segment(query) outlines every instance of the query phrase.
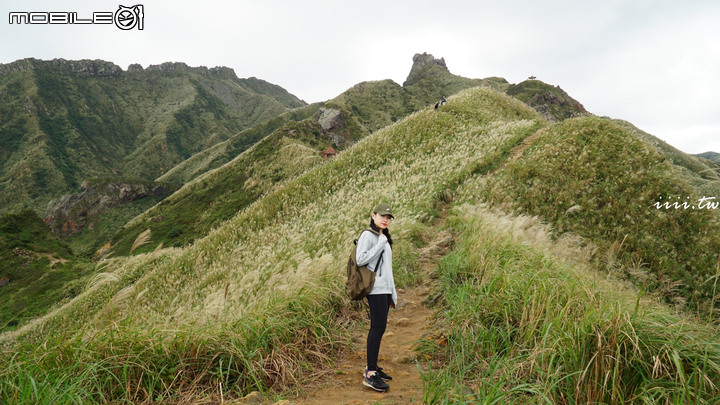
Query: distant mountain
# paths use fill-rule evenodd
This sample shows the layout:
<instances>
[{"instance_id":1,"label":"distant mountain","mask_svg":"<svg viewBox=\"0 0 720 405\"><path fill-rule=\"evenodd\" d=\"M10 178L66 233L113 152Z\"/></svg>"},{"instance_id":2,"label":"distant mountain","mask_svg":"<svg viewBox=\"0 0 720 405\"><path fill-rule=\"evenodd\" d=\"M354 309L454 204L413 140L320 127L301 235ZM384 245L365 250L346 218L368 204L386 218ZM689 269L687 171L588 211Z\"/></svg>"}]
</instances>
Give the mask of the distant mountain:
<instances>
[{"instance_id":1,"label":"distant mountain","mask_svg":"<svg viewBox=\"0 0 720 405\"><path fill-rule=\"evenodd\" d=\"M138 249L134 253L150 252L161 243L165 246L181 246L205 235L212 229L233 216L277 185L291 179L324 162L317 153L329 146L341 151L381 128L392 124L419 110L463 89L479 86L496 87L506 81L495 79L469 79L451 74L448 69L431 55L417 53L406 85L401 86L391 80L372 81L359 83L331 100L293 110L252 128L193 156L158 179L160 181L184 182L188 184L169 198L136 218L120 230L105 249L115 255L127 255L135 239L149 228L153 236L151 242ZM264 138L251 147L248 140Z\"/></svg>"},{"instance_id":2,"label":"distant mountain","mask_svg":"<svg viewBox=\"0 0 720 405\"><path fill-rule=\"evenodd\" d=\"M141 93L123 87L141 104L147 104L156 109L142 114L144 125L157 128L164 117L172 128L184 128L182 136L202 143L210 125L218 132L221 127L225 136L212 138L218 141L197 151L168 170L143 171L156 182L123 179L119 169L104 177L82 182L73 192L54 198L45 213L46 220L75 252L86 258L111 257L149 252L161 246L178 247L185 246L205 236L273 190L327 161L321 158L319 152L331 146L342 152L379 129L399 122L409 115L467 88L485 87L505 93L511 88L524 90L520 94L535 100L534 108L538 111L565 97L534 98L533 94L562 91L540 82L514 87L503 78L470 79L452 74L443 60L427 54L415 54L409 77L402 86L390 80L383 80L359 83L336 97L323 103L306 105L277 87L252 78L245 81L235 78L231 71L220 69L189 68L181 64L168 64L143 70L137 66L131 66L126 73L110 64L66 62L76 70L95 72L95 76L69 75L68 83L90 83L102 89L95 98L102 99L106 93L112 94L111 104L119 105L126 98L111 90L113 81L130 81L148 87L157 86L160 92ZM269 117L247 128L231 133L231 124L238 122L227 117L240 117L233 111L231 92L218 90L243 88L246 95L249 89L274 95L253 96L270 102L265 106L273 111L257 117ZM143 143L158 147L141 147L121 159L127 168L147 157L147 167L156 167L164 153L180 150L169 146L167 131ZM171 96L160 91L169 88L173 82L188 83L186 90L194 95L192 107L175 113L164 111L159 107L173 105ZM166 97L165 102L150 103L146 97ZM71 117L81 113L66 108L62 110ZM186 184L167 199L165 193ZM146 235L145 244L136 245L141 235ZM175 158L186 156L189 149L184 147L186 154L174 153ZM125 111L134 108L128 103L124 103ZM278 99L286 103L278 107Z\"/></svg>"},{"instance_id":3,"label":"distant mountain","mask_svg":"<svg viewBox=\"0 0 720 405\"><path fill-rule=\"evenodd\" d=\"M695 155L712 161L716 163L720 164L720 153L714 152L704 152L706 153L702 153Z\"/></svg>"},{"instance_id":4,"label":"distant mountain","mask_svg":"<svg viewBox=\"0 0 720 405\"><path fill-rule=\"evenodd\" d=\"M720 185L715 163L685 154L623 121L593 116L554 87L530 81L514 86L499 78L467 79L450 74L443 60L420 54L404 86L386 80L358 84L332 100L287 111L241 131L185 161L164 177L185 185L126 224L100 252L106 256L96 262L72 257L67 244L55 236L31 209L0 219L0 264L0 304L0 344L8 355L0 357L0 402L71 403L87 398L87 402L167 402L230 401L256 390L290 398L315 382L292 378L300 372L326 373L343 350L362 313L342 293L347 255L376 202L387 202L394 207L393 275L408 307L428 306L429 330L416 349L423 361L433 361L432 376L448 382L424 390L434 397L471 401L488 393L503 402L566 402L570 397L593 403L638 402L657 404L718 398L717 335L717 255L720 220L717 209L690 205ZM95 192L104 187L107 194L135 193L121 184L88 181L78 200L98 207ZM490 377L478 379L477 368L489 368L475 359L492 358ZM342 151L329 160L317 153L331 146ZM432 107L444 95L447 105ZM470 366L458 376L458 364ZM242 135L259 141L243 142Z\"/></svg>"},{"instance_id":5,"label":"distant mountain","mask_svg":"<svg viewBox=\"0 0 720 405\"><path fill-rule=\"evenodd\" d=\"M70 61L61 59L50 60L25 59L0 66L0 93L3 101L0 107L0 214L28 207L42 214L50 200L77 191L84 180L92 178L133 178L149 182L194 154L229 138L241 131L292 109L307 104L280 87L255 78L239 79L230 68L189 67L182 63L167 63L143 68L139 65L130 65L126 72L112 63L99 60Z\"/></svg>"}]
</instances>

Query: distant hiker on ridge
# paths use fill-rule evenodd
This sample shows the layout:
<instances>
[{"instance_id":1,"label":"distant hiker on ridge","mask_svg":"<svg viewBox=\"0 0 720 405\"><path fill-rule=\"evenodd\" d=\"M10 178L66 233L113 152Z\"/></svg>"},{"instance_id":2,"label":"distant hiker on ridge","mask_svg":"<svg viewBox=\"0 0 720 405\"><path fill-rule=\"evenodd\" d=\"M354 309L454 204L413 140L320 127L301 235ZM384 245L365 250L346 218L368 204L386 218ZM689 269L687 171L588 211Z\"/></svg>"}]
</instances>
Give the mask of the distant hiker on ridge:
<instances>
[{"instance_id":1,"label":"distant hiker on ridge","mask_svg":"<svg viewBox=\"0 0 720 405\"><path fill-rule=\"evenodd\" d=\"M441 99L441 105L445 106L444 105L446 104L446 99L444 95Z\"/></svg>"}]
</instances>

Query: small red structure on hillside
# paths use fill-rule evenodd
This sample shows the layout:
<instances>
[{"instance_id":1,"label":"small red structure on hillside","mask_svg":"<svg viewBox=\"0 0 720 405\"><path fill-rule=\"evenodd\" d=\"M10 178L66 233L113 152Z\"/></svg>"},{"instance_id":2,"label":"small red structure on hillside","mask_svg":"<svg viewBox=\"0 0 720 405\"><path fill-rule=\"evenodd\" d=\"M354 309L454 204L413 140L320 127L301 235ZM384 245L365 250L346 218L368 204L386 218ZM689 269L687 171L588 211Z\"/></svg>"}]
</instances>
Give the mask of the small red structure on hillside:
<instances>
[{"instance_id":1,"label":"small red structure on hillside","mask_svg":"<svg viewBox=\"0 0 720 405\"><path fill-rule=\"evenodd\" d=\"M319 152L321 156L322 156L325 158L334 157L338 152L331 145L328 149L323 151Z\"/></svg>"}]
</instances>

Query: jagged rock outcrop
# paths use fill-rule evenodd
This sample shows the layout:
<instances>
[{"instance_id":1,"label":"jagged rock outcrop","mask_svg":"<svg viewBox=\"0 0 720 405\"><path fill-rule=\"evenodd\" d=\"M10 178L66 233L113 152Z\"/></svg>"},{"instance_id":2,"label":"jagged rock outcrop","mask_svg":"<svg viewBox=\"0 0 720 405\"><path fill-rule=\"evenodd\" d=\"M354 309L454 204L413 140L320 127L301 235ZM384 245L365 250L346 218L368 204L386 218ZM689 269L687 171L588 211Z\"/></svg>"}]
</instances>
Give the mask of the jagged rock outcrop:
<instances>
[{"instance_id":1,"label":"jagged rock outcrop","mask_svg":"<svg viewBox=\"0 0 720 405\"><path fill-rule=\"evenodd\" d=\"M407 86L417 82L418 81L427 76L441 72L449 72L445 63L444 58L437 59L432 55L427 53L419 54L420 53L414 55L413 60L413 65L409 74L402 86Z\"/></svg>"},{"instance_id":2,"label":"jagged rock outcrop","mask_svg":"<svg viewBox=\"0 0 720 405\"><path fill-rule=\"evenodd\" d=\"M568 96L564 97L552 92L544 92L546 93L537 94L528 100L526 104L532 107L542 114L545 118L553 121L557 121L569 118L588 114L583 105Z\"/></svg>"},{"instance_id":3,"label":"jagged rock outcrop","mask_svg":"<svg viewBox=\"0 0 720 405\"><path fill-rule=\"evenodd\" d=\"M581 103L571 97L563 90L558 86L553 86L538 80L532 79L516 84L510 85L507 90L507 94L517 98L524 102L529 106L533 108L550 121L561 121L565 119L580 116L586 116L590 114Z\"/></svg>"},{"instance_id":4,"label":"jagged rock outcrop","mask_svg":"<svg viewBox=\"0 0 720 405\"><path fill-rule=\"evenodd\" d=\"M347 136L344 136L342 130L346 128L346 124L342 116L342 111L331 108L320 108L317 113L316 118L324 134L330 142L340 148L346 147L345 146Z\"/></svg>"},{"instance_id":5,"label":"jagged rock outcrop","mask_svg":"<svg viewBox=\"0 0 720 405\"><path fill-rule=\"evenodd\" d=\"M58 69L79 76L92 76L117 77L123 74L123 69L113 63L102 60L64 60L66 59L41 60L33 58L28 58L5 64L0 64L0 77L13 72L19 72L25 70L30 70L39 68L54 69Z\"/></svg>"},{"instance_id":6,"label":"jagged rock outcrop","mask_svg":"<svg viewBox=\"0 0 720 405\"><path fill-rule=\"evenodd\" d=\"M47 208L44 221L50 226L55 233L61 236L67 236L74 232L78 232L86 226L89 218L102 213L111 208L148 196L166 196L179 189L180 184L162 183L145 183L139 184L133 183L117 182L90 184L86 181L82 186L82 193L73 195L65 195L59 199L50 201Z\"/></svg>"}]
</instances>

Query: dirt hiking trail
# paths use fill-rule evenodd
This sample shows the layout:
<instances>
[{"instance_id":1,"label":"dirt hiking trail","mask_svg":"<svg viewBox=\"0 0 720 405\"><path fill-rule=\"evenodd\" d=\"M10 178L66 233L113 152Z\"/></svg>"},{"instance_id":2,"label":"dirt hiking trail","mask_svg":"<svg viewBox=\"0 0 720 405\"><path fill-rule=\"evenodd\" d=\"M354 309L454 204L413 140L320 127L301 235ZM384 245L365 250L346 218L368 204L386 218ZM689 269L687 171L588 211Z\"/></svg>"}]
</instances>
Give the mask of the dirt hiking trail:
<instances>
[{"instance_id":1,"label":"dirt hiking trail","mask_svg":"<svg viewBox=\"0 0 720 405\"><path fill-rule=\"evenodd\" d=\"M378 362L385 372L392 376L393 380L388 382L390 390L383 393L377 392L362 384L363 379L362 375L366 360L365 352L368 322L358 325L353 335L353 349L342 358L338 359L334 370L328 370L315 381L316 389L308 389L303 397L291 399L291 403L300 405L321 404L389 404L422 403L422 382L420 373L415 363L416 357L413 347L417 341L429 332L428 320L432 311L421 304L423 294L417 288L409 290L399 290L399 308L390 311L387 328L383 337Z\"/></svg>"}]
</instances>

